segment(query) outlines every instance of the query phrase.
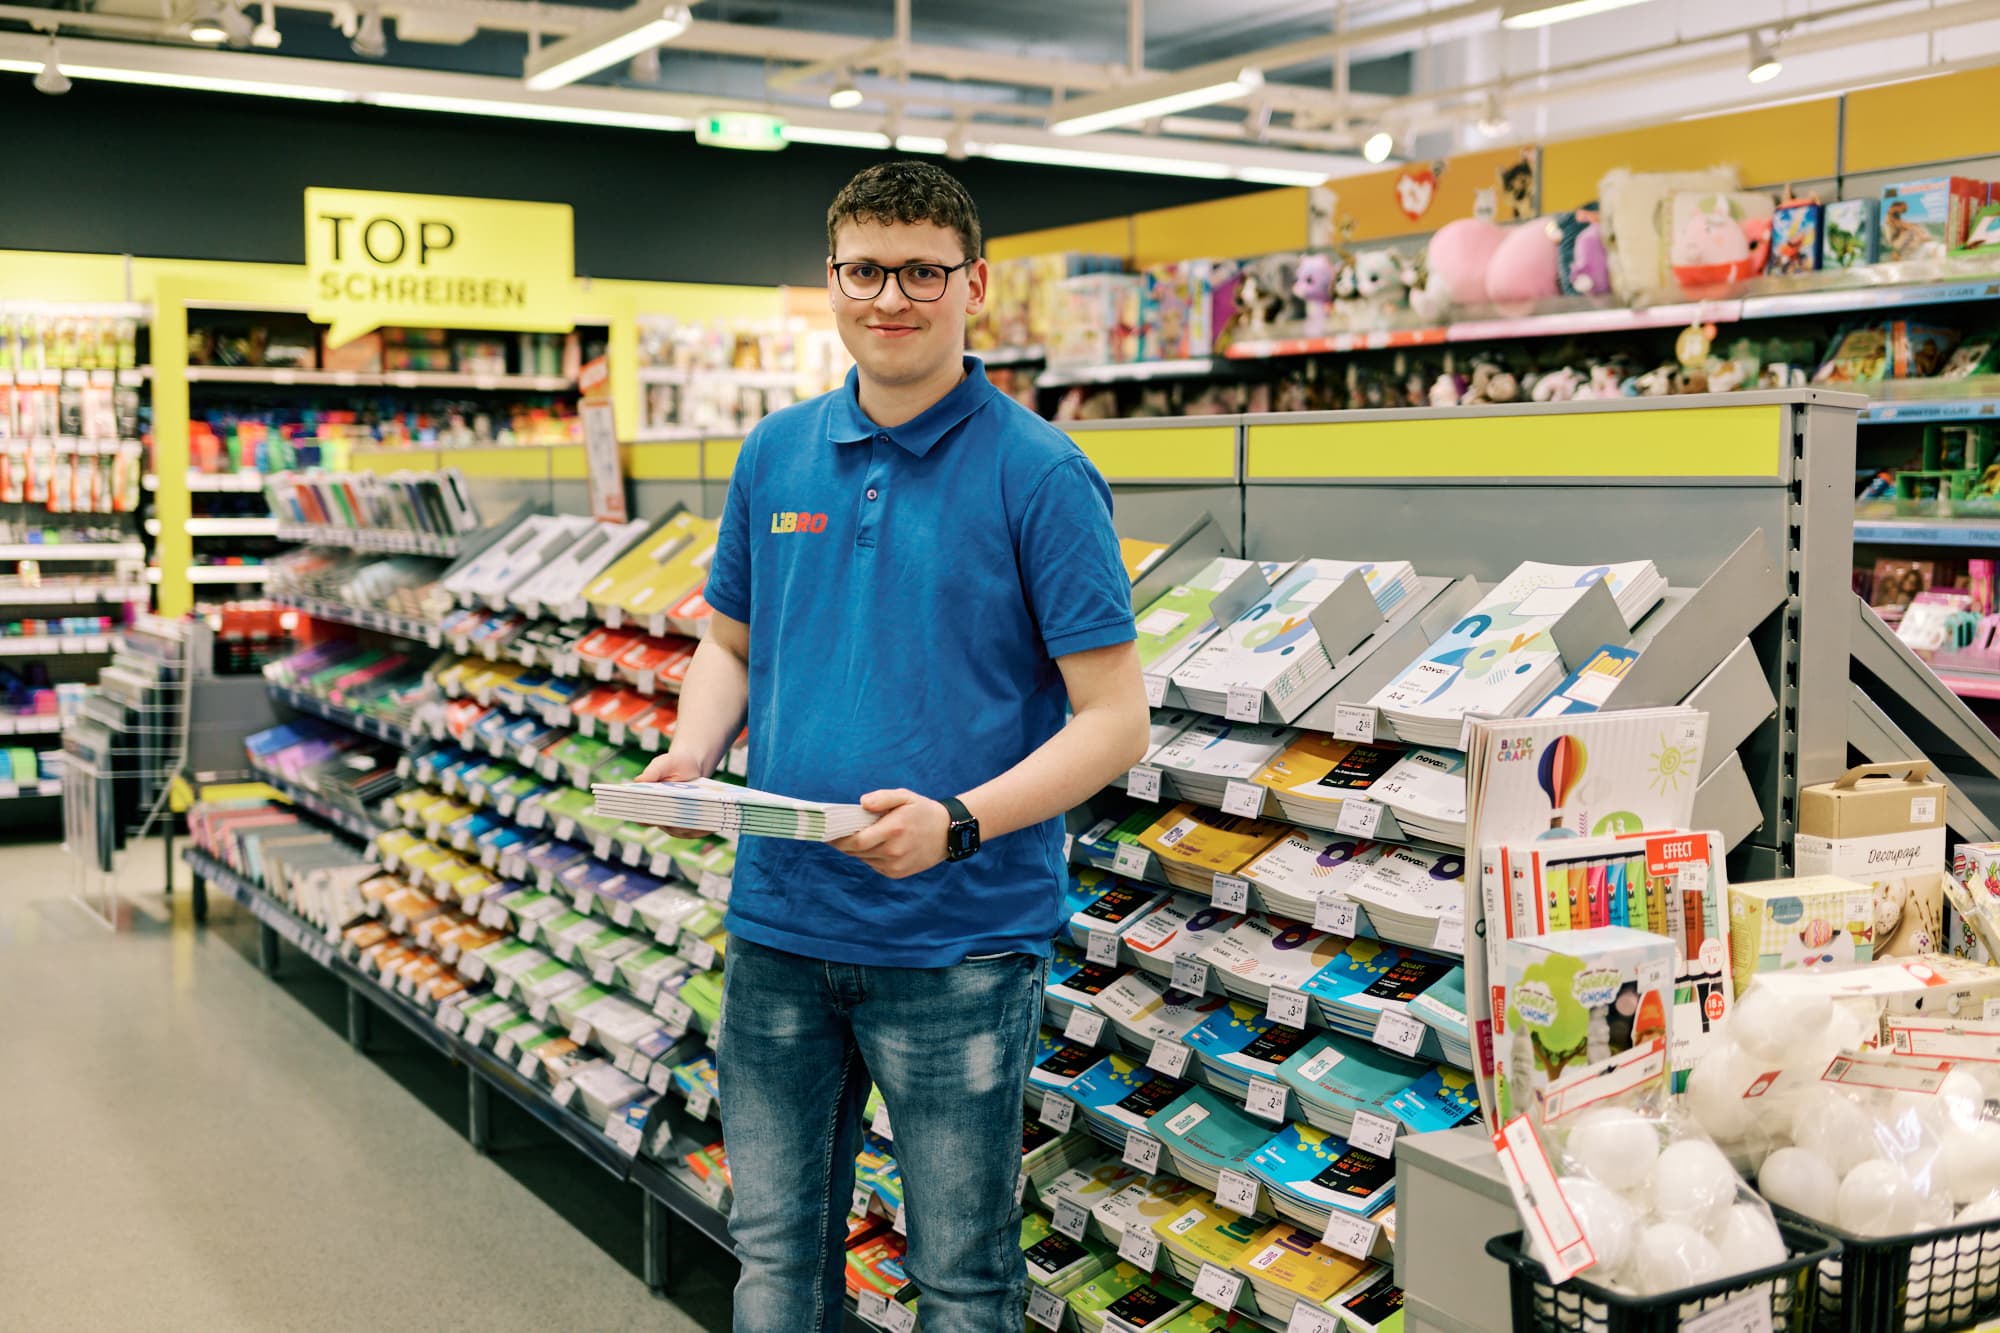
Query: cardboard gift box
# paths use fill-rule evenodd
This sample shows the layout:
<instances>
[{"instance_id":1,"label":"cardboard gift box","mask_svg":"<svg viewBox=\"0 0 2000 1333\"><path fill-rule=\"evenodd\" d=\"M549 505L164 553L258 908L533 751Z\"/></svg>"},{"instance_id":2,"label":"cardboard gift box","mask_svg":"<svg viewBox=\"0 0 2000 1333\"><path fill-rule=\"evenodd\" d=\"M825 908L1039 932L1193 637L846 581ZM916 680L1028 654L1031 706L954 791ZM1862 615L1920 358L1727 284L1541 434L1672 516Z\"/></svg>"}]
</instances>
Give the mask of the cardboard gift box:
<instances>
[{"instance_id":1,"label":"cardboard gift box","mask_svg":"<svg viewBox=\"0 0 2000 1333\"><path fill-rule=\"evenodd\" d=\"M1795 857L1798 873L1836 875L1870 887L1873 900L1874 957L1940 952L1946 947L1943 918L1943 875L1947 872L1944 785L1932 778L1928 760L1913 761L1855 766L1834 782L1804 788L1801 793Z\"/></svg>"}]
</instances>

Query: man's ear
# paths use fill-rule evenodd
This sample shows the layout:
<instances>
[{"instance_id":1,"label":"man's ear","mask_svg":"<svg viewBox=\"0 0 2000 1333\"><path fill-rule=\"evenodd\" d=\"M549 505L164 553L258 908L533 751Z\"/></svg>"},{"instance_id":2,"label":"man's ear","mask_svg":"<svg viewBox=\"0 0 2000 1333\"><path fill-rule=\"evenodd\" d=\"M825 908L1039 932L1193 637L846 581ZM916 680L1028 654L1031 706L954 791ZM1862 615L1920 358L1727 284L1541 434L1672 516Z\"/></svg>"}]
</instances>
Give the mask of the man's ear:
<instances>
[{"instance_id":1,"label":"man's ear","mask_svg":"<svg viewBox=\"0 0 2000 1333\"><path fill-rule=\"evenodd\" d=\"M982 257L967 269L968 287L967 315L975 315L983 308L990 278L990 271L988 261Z\"/></svg>"}]
</instances>

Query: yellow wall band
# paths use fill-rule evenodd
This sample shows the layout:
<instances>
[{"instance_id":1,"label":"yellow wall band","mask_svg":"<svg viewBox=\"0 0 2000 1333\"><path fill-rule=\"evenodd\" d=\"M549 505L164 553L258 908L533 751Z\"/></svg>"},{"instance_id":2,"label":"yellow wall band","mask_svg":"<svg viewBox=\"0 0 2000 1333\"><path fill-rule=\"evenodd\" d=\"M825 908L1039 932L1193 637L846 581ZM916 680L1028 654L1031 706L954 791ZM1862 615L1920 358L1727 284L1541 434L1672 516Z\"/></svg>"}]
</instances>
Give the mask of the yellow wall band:
<instances>
[{"instance_id":1,"label":"yellow wall band","mask_svg":"<svg viewBox=\"0 0 2000 1333\"><path fill-rule=\"evenodd\" d=\"M707 481L727 482L734 469L743 442L741 437L721 439L707 439L702 442L703 455L702 474Z\"/></svg>"},{"instance_id":2,"label":"yellow wall band","mask_svg":"<svg viewBox=\"0 0 2000 1333\"><path fill-rule=\"evenodd\" d=\"M1248 481L1419 478L1592 478L1605 480L1701 477L1773 478L1779 476L1785 407L1769 404L1605 414L1588 413L1257 425L1248 428L1246 472Z\"/></svg>"},{"instance_id":3,"label":"yellow wall band","mask_svg":"<svg viewBox=\"0 0 2000 1333\"><path fill-rule=\"evenodd\" d=\"M664 480L696 480L700 478L701 446L699 441L638 443L626 449L625 466L627 476L634 481Z\"/></svg>"},{"instance_id":4,"label":"yellow wall band","mask_svg":"<svg viewBox=\"0 0 2000 1333\"><path fill-rule=\"evenodd\" d=\"M384 476L403 471L435 471L450 457L435 449L365 448L357 448L350 452L350 464L355 471L367 472Z\"/></svg>"},{"instance_id":5,"label":"yellow wall band","mask_svg":"<svg viewBox=\"0 0 2000 1333\"><path fill-rule=\"evenodd\" d=\"M2000 154L2000 126L1990 112L2000 101L2000 68L1991 67L1856 91L1847 95L1843 169L1850 174L1888 170L1908 165L1915 150L1932 162ZM1938 174L1916 169L1908 174L1912 180Z\"/></svg>"},{"instance_id":6,"label":"yellow wall band","mask_svg":"<svg viewBox=\"0 0 2000 1333\"><path fill-rule=\"evenodd\" d=\"M1308 190L1293 187L1139 213L1132 217L1132 256L1134 268L1201 258L1250 255L1303 249L1307 242Z\"/></svg>"},{"instance_id":7,"label":"yellow wall band","mask_svg":"<svg viewBox=\"0 0 2000 1333\"><path fill-rule=\"evenodd\" d=\"M1107 481L1204 480L1233 484L1237 475L1237 428L1233 426L1082 431L1071 436Z\"/></svg>"}]
</instances>

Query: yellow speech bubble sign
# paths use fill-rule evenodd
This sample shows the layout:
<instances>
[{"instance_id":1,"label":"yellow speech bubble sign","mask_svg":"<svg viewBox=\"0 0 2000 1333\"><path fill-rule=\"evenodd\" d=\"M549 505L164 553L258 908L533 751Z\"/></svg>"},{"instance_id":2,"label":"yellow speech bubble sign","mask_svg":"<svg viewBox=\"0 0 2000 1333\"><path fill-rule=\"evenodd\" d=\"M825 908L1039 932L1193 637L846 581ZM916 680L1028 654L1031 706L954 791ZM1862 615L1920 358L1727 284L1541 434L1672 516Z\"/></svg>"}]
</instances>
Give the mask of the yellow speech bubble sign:
<instances>
[{"instance_id":1,"label":"yellow speech bubble sign","mask_svg":"<svg viewBox=\"0 0 2000 1333\"><path fill-rule=\"evenodd\" d=\"M569 205L322 188L305 190L306 251L312 294L309 317L329 325L326 344L337 347L384 325L561 332L574 328L572 293L574 269L573 212Z\"/></svg>"}]
</instances>

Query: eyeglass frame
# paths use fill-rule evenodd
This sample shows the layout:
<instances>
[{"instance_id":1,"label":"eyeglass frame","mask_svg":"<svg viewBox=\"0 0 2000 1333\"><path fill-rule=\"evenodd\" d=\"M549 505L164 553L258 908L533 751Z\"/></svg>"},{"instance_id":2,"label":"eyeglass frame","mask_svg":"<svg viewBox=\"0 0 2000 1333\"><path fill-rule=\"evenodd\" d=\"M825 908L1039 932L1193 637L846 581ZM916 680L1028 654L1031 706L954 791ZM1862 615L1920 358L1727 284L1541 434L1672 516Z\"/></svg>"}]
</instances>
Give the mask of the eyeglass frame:
<instances>
[{"instance_id":1,"label":"eyeglass frame","mask_svg":"<svg viewBox=\"0 0 2000 1333\"><path fill-rule=\"evenodd\" d=\"M949 288L949 279L952 274L970 268L979 262L979 256L975 256L955 265L945 266L935 261L913 261L902 265L890 266L867 260L847 261L827 261L833 273L836 290L846 299L857 301L871 301L879 299L892 277L905 299L918 303L933 303L942 300ZM903 270L917 267L932 267L945 269L944 287L933 297L919 297L909 292L902 280ZM865 297L855 297L845 289L842 269L856 266L868 266L880 269L883 275L882 281L875 292Z\"/></svg>"}]
</instances>

